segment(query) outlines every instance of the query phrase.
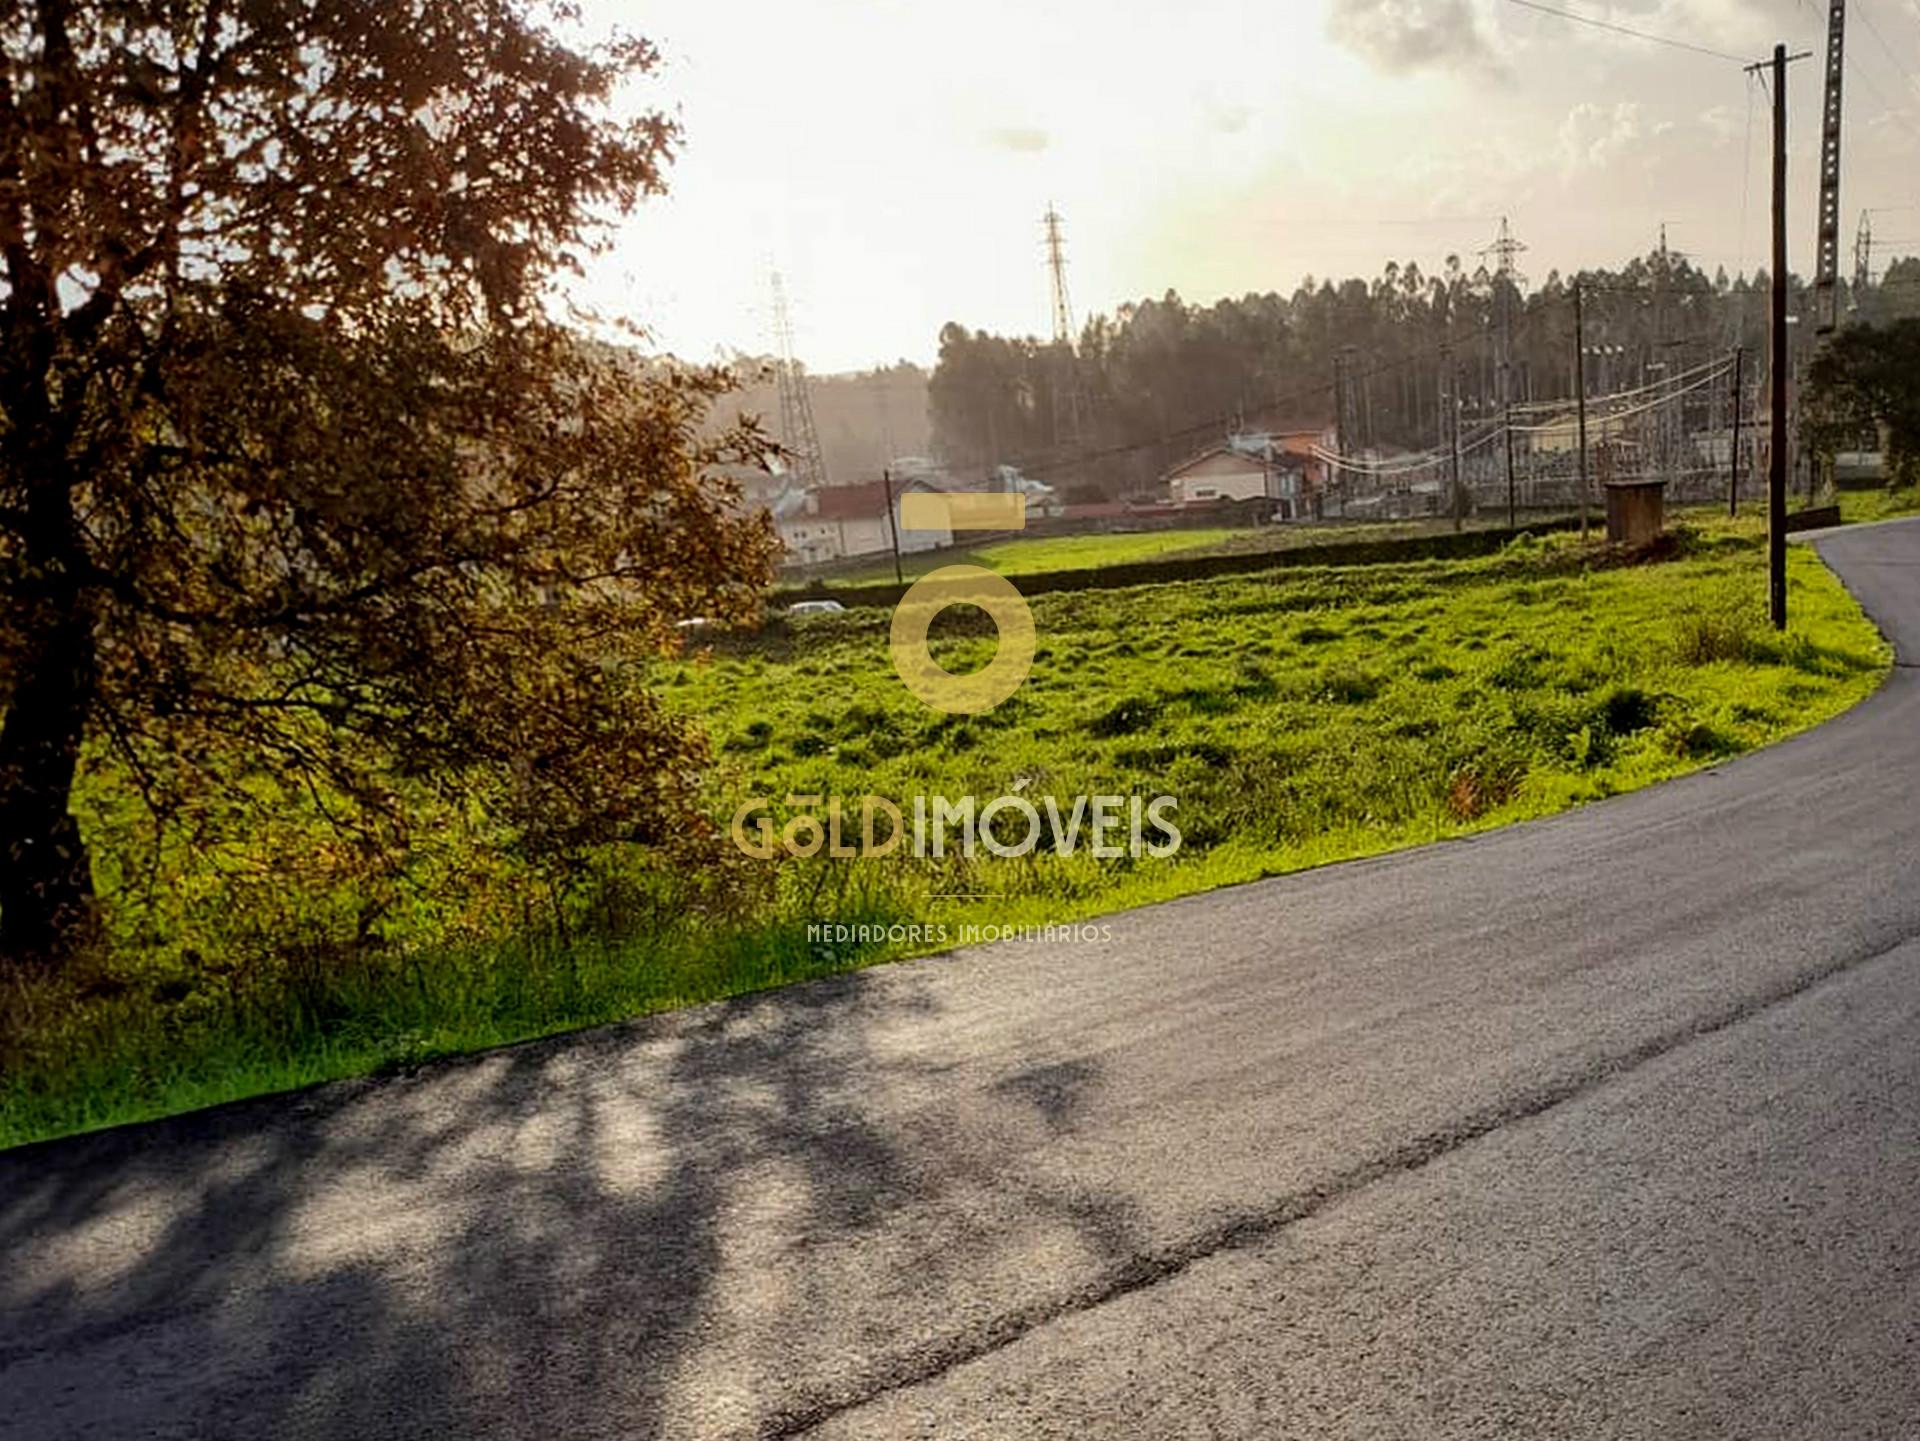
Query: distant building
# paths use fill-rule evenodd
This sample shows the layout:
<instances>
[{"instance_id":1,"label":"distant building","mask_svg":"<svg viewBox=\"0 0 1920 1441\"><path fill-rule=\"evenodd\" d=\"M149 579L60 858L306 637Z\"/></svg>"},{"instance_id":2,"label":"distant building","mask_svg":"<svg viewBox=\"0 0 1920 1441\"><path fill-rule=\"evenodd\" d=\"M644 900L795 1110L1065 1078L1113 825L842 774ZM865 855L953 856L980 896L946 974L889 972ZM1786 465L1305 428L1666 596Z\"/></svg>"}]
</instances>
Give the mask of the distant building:
<instances>
[{"instance_id":1,"label":"distant building","mask_svg":"<svg viewBox=\"0 0 1920 1441\"><path fill-rule=\"evenodd\" d=\"M919 480L943 489L948 488L945 468L938 462L928 457L912 455L894 457L888 464L888 469L895 480Z\"/></svg>"},{"instance_id":2,"label":"distant building","mask_svg":"<svg viewBox=\"0 0 1920 1441\"><path fill-rule=\"evenodd\" d=\"M1031 518L1054 518L1065 514L1065 506L1055 487L1044 482L1024 476L1016 467L1001 464L992 470L987 489L997 493L1017 493L1025 496L1025 512Z\"/></svg>"},{"instance_id":3,"label":"distant building","mask_svg":"<svg viewBox=\"0 0 1920 1441\"><path fill-rule=\"evenodd\" d=\"M1162 477L1171 503L1181 506L1265 498L1275 501L1275 514L1282 518L1300 518L1314 513L1317 497L1324 485L1324 464L1312 453L1322 434L1316 431L1273 435L1238 434L1167 471Z\"/></svg>"},{"instance_id":4,"label":"distant building","mask_svg":"<svg viewBox=\"0 0 1920 1441\"><path fill-rule=\"evenodd\" d=\"M1884 482L1887 477L1884 451L1841 451L1832 457L1832 477L1837 486L1868 486Z\"/></svg>"},{"instance_id":5,"label":"distant building","mask_svg":"<svg viewBox=\"0 0 1920 1441\"><path fill-rule=\"evenodd\" d=\"M1165 501L1155 500L1126 499L1069 503L1063 506L1060 513L1067 522L1095 524L1112 521L1122 522L1143 520L1164 522L1178 519L1180 508Z\"/></svg>"},{"instance_id":6,"label":"distant building","mask_svg":"<svg viewBox=\"0 0 1920 1441\"><path fill-rule=\"evenodd\" d=\"M892 485L895 513L890 524L887 507L887 483L882 480L783 491L768 507L791 563L814 564L838 559L892 552L900 496L913 492L938 492L940 488L916 477L895 480ZM950 529L898 528L898 543L902 554L940 548L953 543Z\"/></svg>"}]
</instances>

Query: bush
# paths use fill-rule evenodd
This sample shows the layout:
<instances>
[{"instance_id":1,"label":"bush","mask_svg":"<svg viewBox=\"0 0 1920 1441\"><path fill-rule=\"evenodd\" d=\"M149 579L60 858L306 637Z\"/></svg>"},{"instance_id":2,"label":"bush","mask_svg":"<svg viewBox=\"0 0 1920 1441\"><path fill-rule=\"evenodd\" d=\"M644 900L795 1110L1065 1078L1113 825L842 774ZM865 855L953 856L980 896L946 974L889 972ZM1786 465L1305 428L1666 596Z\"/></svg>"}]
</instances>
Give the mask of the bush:
<instances>
[{"instance_id":1,"label":"bush","mask_svg":"<svg viewBox=\"0 0 1920 1441\"><path fill-rule=\"evenodd\" d=\"M1654 723L1657 707L1657 699L1638 687L1622 686L1609 691L1601 702L1600 713L1607 731L1616 736L1626 736L1646 728Z\"/></svg>"},{"instance_id":2,"label":"bush","mask_svg":"<svg viewBox=\"0 0 1920 1441\"><path fill-rule=\"evenodd\" d=\"M1676 619L1673 638L1676 655L1682 663L1693 666L1750 659L1759 650L1759 618L1752 603L1722 602L1684 610Z\"/></svg>"},{"instance_id":3,"label":"bush","mask_svg":"<svg viewBox=\"0 0 1920 1441\"><path fill-rule=\"evenodd\" d=\"M1158 717L1160 707L1155 701L1141 697L1129 697L1093 718L1087 725L1088 733L1101 739L1133 734L1150 727Z\"/></svg>"}]
</instances>

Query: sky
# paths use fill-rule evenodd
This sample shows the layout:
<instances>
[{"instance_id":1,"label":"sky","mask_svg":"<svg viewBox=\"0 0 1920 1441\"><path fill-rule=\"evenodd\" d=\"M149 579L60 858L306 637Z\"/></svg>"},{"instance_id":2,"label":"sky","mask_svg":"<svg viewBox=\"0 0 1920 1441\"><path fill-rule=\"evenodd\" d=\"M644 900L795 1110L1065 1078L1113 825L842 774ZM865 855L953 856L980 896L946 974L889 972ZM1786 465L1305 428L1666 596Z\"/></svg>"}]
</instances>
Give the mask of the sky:
<instances>
[{"instance_id":1,"label":"sky","mask_svg":"<svg viewBox=\"0 0 1920 1441\"><path fill-rule=\"evenodd\" d=\"M1735 62L1583 25L1502 0L652 0L643 8L610 0L588 15L633 29L658 45L663 62L633 97L678 119L684 134L662 195L627 217L574 292L586 304L644 327L656 347L694 361L773 349L769 272L784 273L798 354L816 374L935 359L941 325L1045 335L1052 324L1040 218L1051 202L1063 216L1074 317L1174 290L1191 303L1296 287L1304 277L1374 276L1390 258L1435 270L1450 252L1472 265L1508 216L1527 277L1622 261L1653 248L1664 221L1669 244L1707 269L1755 270L1767 257L1769 110L1760 88ZM1844 269L1862 208L1872 207L1875 234L1920 254L1920 0L1850 0L1841 212ZM1777 40L1815 55L1789 68L1790 266L1812 271L1826 4L1795 0L1550 0L1557 7L1734 56L1766 57Z\"/></svg>"}]
</instances>

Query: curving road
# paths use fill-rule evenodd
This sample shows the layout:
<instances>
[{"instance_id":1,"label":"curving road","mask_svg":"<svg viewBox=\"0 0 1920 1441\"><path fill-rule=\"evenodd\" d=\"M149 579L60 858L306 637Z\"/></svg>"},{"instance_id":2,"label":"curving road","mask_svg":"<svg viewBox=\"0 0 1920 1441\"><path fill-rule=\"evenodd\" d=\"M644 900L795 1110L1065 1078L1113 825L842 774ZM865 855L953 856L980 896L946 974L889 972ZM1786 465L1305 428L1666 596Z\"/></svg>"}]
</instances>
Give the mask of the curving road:
<instances>
[{"instance_id":1,"label":"curving road","mask_svg":"<svg viewBox=\"0 0 1920 1441\"><path fill-rule=\"evenodd\" d=\"M1920 671L1920 520L1838 532L1817 543L1909 662L1864 706L1805 736L1708 772L1539 823L1119 915L1110 944L982 948L443 1067L0 1155L0 1437L941 1437L1887 1437L1920 1434Z\"/></svg>"}]
</instances>

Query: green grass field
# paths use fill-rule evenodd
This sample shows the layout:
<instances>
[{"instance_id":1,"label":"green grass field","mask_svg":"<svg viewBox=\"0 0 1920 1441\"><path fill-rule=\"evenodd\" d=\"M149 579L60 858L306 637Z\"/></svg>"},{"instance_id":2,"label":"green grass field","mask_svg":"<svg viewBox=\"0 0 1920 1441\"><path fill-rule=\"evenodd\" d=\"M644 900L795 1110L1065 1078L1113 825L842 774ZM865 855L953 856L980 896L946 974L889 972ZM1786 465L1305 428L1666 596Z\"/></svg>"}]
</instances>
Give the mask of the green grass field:
<instances>
[{"instance_id":1,"label":"green grass field","mask_svg":"<svg viewBox=\"0 0 1920 1441\"><path fill-rule=\"evenodd\" d=\"M195 944L129 945L69 991L19 998L39 1011L0 1082L0 1145L168 1112L816 976L931 948L927 943L809 941L809 922L1023 925L1077 920L1114 909L1544 815L1710 764L1833 716L1871 692L1889 664L1886 646L1810 549L1791 548L1792 633L1778 638L1763 625L1761 530L1748 519L1689 528L1669 560L1626 567L1564 535L1517 542L1485 560L1284 571L1033 599L1041 644L1028 682L1009 702L981 717L942 716L912 700L889 669L885 610L806 618L661 667L657 680L676 705L707 720L721 764L709 778L713 814L724 821L748 797L771 797L783 822L789 796L979 797L1170 794L1185 844L1172 858L1069 856L775 860L729 876L727 905L694 882L632 884L576 912L565 940L542 928L448 931L443 905L364 948L307 940L246 964L222 950L253 903L223 872L183 874L177 889L210 917ZM956 672L985 662L995 642L984 619L956 609L936 632L936 655ZM418 889L435 897L463 859L440 854ZM351 895L313 900L315 915L350 910Z\"/></svg>"},{"instance_id":2,"label":"green grass field","mask_svg":"<svg viewBox=\"0 0 1920 1441\"><path fill-rule=\"evenodd\" d=\"M1843 523L1858 523L1897 518L1920 512L1920 485L1897 489L1842 490L1837 493Z\"/></svg>"},{"instance_id":3,"label":"green grass field","mask_svg":"<svg viewBox=\"0 0 1920 1441\"><path fill-rule=\"evenodd\" d=\"M947 564L975 564L1009 577L1207 554L1258 554L1359 541L1373 542L1445 533L1453 529L1450 518L1344 523L1283 524L1248 528L1206 528L1007 539L981 546L904 556L901 571L909 581ZM1920 511L1920 488L1840 491L1837 498L1847 523L1896 517ZM833 588L895 583L895 572L890 555L852 562L823 574L822 582ZM1712 521L1722 509L1716 504L1675 508L1675 518ZM1504 527L1506 514L1495 508L1467 520L1468 529ZM804 588L806 582L786 581L782 591Z\"/></svg>"},{"instance_id":4,"label":"green grass field","mask_svg":"<svg viewBox=\"0 0 1920 1441\"><path fill-rule=\"evenodd\" d=\"M1370 543L1449 533L1454 529L1451 518L1424 518L1392 521L1288 523L1246 528L1204 528L1011 538L976 547L903 556L902 573L909 581L944 565L974 564L1010 577L1058 571L1102 568L1135 562L1219 554L1258 555L1354 542ZM896 580L890 555L837 566L820 578L830 588L889 585ZM1503 528L1505 514L1485 513L1466 521L1466 528L1478 530ZM783 582L785 592L804 587L806 582Z\"/></svg>"}]
</instances>

